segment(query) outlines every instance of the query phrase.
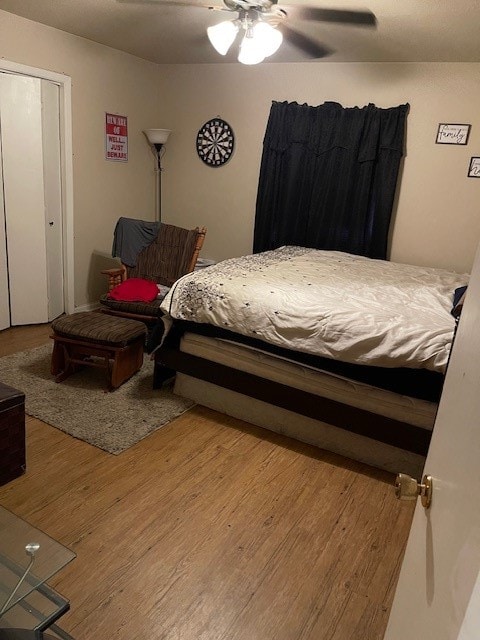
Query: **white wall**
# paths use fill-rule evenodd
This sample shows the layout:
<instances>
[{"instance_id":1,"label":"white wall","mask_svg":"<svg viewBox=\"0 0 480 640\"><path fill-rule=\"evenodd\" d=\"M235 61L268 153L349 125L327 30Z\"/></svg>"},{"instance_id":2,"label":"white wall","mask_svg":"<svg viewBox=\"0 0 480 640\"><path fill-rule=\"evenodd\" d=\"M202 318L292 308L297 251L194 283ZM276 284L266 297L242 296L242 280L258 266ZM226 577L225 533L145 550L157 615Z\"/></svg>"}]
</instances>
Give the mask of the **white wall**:
<instances>
[{"instance_id":1,"label":"white wall","mask_svg":"<svg viewBox=\"0 0 480 640\"><path fill-rule=\"evenodd\" d=\"M187 226L206 224L208 231L203 255L218 259L251 252L255 204L263 136L272 100L305 102L314 105L336 100L345 106L362 106L371 102L383 108L407 102L411 104L407 125L407 150L392 237L391 259L402 262L443 267L460 271L469 271L480 235L480 180L467 177L469 158L480 153L480 63L416 63L402 64L368 63L322 63L267 64L250 67L237 64L164 66L159 69L166 88L162 126L174 129L164 158L163 191L163 217ZM236 150L229 163L220 168L211 168L199 161L195 151L196 134L202 123L219 114L231 125L236 135ZM472 123L468 146L435 145L436 132L439 122Z\"/></svg>"},{"instance_id":2,"label":"white wall","mask_svg":"<svg viewBox=\"0 0 480 640\"><path fill-rule=\"evenodd\" d=\"M398 261L446 267L460 271L469 270L480 234L480 215L478 208L480 180L466 178L469 159L480 152L480 63L360 64L317 62L284 64L271 63L250 67L237 64L201 65L157 65L49 27L0 11L0 57L16 62L72 76L75 257L75 303L77 307L96 301L106 286L98 271L108 265L114 225L119 216L154 219L155 162L141 131L152 126L173 129L162 164L163 220L186 226L207 225L208 231L202 256L219 259L251 252L255 204L262 141L272 99L305 102L315 105L330 99L349 106L373 103L385 108L409 101L411 105L407 129L407 152L393 232L391 258ZM205 121L217 115L228 121L236 134L236 150L228 165L213 169L201 163L195 151L196 132ZM104 157L104 115L106 111L128 116L129 136L129 163L107 162ZM464 122L473 124L469 144L465 147L434 145L438 122Z\"/></svg>"},{"instance_id":3,"label":"white wall","mask_svg":"<svg viewBox=\"0 0 480 640\"><path fill-rule=\"evenodd\" d=\"M75 264L75 303L77 307L98 299L101 292L106 291L106 281L99 271L109 265L113 230L118 217L125 216L153 219L155 208L155 159L142 133L143 129L158 126L161 109L161 75L157 65L49 27L0 11L0 56L7 60L68 75L72 78ZM129 142L129 158L127 163L105 161L104 125L105 111L128 116Z\"/></svg>"}]
</instances>

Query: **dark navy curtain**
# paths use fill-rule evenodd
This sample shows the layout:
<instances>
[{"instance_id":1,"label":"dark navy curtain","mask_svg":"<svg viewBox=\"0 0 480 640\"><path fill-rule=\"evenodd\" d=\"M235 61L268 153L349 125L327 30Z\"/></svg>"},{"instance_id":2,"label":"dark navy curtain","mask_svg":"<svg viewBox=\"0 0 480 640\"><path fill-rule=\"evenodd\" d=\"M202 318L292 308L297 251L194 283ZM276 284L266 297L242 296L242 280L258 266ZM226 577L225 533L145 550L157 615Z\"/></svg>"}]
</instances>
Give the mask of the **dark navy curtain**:
<instances>
[{"instance_id":1,"label":"dark navy curtain","mask_svg":"<svg viewBox=\"0 0 480 640\"><path fill-rule=\"evenodd\" d=\"M265 134L257 197L253 252L269 250L284 245L293 245L342 251L374 258L386 258L388 234L400 163L403 153L405 125L409 104L383 109L371 104L362 108L344 108L339 103L327 102L317 107L284 102L273 102Z\"/></svg>"}]
</instances>

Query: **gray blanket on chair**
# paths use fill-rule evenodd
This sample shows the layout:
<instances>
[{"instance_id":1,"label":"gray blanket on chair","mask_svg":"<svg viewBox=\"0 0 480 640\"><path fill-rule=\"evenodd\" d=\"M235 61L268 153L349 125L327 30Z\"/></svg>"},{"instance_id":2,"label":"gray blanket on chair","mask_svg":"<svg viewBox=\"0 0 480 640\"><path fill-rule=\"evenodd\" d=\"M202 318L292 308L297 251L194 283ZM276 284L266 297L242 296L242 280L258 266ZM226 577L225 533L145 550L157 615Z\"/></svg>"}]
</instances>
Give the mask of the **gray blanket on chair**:
<instances>
[{"instance_id":1,"label":"gray blanket on chair","mask_svg":"<svg viewBox=\"0 0 480 640\"><path fill-rule=\"evenodd\" d=\"M136 265L137 257L141 250L155 240L160 228L160 223L128 218L124 217L120 217L115 227L114 234L112 252L112 257L119 257L122 263L133 268Z\"/></svg>"}]
</instances>

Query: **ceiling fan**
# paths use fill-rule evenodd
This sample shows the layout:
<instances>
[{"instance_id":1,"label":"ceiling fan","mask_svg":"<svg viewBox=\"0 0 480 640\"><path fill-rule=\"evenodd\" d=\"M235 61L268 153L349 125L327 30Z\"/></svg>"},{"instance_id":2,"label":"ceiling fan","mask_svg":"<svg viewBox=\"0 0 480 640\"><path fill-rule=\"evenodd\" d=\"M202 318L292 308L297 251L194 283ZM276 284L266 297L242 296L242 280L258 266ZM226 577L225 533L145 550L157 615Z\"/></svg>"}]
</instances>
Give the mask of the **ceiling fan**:
<instances>
[{"instance_id":1,"label":"ceiling fan","mask_svg":"<svg viewBox=\"0 0 480 640\"><path fill-rule=\"evenodd\" d=\"M241 37L238 61L244 64L257 64L276 52L284 39L300 50L309 58L322 58L331 54L332 50L287 24L291 19L368 27L376 27L376 16L368 10L327 9L306 5L278 5L278 0L223 0L223 6L217 6L201 3L176 0L117 0L118 3L129 4L146 4L202 7L214 11L225 11L239 14L232 20L224 21L207 28L207 35L214 48L222 55L226 55L235 40Z\"/></svg>"}]
</instances>

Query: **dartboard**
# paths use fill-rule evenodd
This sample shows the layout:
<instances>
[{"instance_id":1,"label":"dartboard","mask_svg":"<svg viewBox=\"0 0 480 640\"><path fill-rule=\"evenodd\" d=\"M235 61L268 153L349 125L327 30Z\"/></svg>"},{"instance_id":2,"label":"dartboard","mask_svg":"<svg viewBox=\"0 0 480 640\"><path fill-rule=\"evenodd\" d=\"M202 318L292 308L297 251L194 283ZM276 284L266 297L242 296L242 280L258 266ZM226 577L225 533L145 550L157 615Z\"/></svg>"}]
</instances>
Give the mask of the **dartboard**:
<instances>
[{"instance_id":1,"label":"dartboard","mask_svg":"<svg viewBox=\"0 0 480 640\"><path fill-rule=\"evenodd\" d=\"M220 118L213 118L204 124L200 129L197 135L196 146L198 155L203 162L212 167L217 167L226 163L230 158L234 149L234 134L229 124Z\"/></svg>"}]
</instances>

